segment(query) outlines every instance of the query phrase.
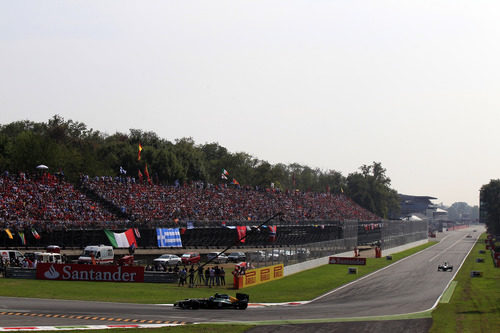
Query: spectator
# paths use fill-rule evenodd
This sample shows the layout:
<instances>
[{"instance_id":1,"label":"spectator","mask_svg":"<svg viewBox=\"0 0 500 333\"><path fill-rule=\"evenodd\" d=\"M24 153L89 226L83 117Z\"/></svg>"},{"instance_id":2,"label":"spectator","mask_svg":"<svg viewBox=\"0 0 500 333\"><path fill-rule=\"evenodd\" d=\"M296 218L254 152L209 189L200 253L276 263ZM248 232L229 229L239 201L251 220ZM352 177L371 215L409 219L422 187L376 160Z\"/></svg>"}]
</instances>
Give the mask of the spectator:
<instances>
[{"instance_id":1,"label":"spectator","mask_svg":"<svg viewBox=\"0 0 500 333\"><path fill-rule=\"evenodd\" d=\"M179 281L178 286L184 286L184 285L186 281L187 273L186 268L183 268L179 273Z\"/></svg>"}]
</instances>

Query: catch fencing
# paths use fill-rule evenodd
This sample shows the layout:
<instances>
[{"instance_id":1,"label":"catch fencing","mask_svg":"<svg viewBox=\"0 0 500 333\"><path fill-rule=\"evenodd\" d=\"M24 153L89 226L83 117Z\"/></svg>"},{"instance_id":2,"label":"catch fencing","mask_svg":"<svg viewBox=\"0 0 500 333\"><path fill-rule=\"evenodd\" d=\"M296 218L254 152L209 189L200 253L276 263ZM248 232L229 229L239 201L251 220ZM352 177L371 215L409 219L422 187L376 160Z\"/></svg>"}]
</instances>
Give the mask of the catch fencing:
<instances>
[{"instance_id":1,"label":"catch fencing","mask_svg":"<svg viewBox=\"0 0 500 333\"><path fill-rule=\"evenodd\" d=\"M294 222L284 221L276 221L264 227L256 228L265 221L229 222L223 223L219 221L192 221L189 226L185 223L179 224L165 223L162 227L180 228L181 234L181 239L184 248L224 248L231 244L241 247L290 246L312 243L327 242L344 238L344 222L318 220L320 221L298 221ZM96 229L92 228L41 230L37 230L40 237L36 238L29 229L23 230L27 244L22 244L20 237L9 238L6 232L0 232L0 248L17 248L27 250L31 248L41 248L55 244L64 249L76 248L80 249L90 244L110 244L103 230L108 228L104 227ZM138 248L149 249L158 248L156 228L151 227L145 228L138 228L141 237L137 240ZM246 225L248 229L244 243L237 243L238 237L236 226ZM277 230L275 236L270 238L269 225L276 226ZM125 229L112 229L116 232L123 232Z\"/></svg>"},{"instance_id":2,"label":"catch fencing","mask_svg":"<svg viewBox=\"0 0 500 333\"><path fill-rule=\"evenodd\" d=\"M245 252L248 261L257 267L267 266L281 263L289 265L350 251L360 244L379 244L384 250L428 238L428 221L387 221L367 222L352 220L350 221L323 221L290 223L281 221L276 221L277 230L275 239L271 241L267 229L253 230L251 225L259 225L257 221L245 224L250 228L244 243L237 242L238 236L237 231L233 228L224 227L219 224L201 222L195 223L193 228L184 230L182 237L183 249L179 249L180 254L186 249L221 250L232 244L235 251ZM80 249L90 244L109 244L103 230L91 230L72 229L68 230L55 230L51 232L40 232L42 237L38 239L27 237L28 241L26 246L20 246L16 243L17 239L10 240L5 233L0 233L0 245L6 248L13 247L27 251L34 247L42 248L51 244L58 244L64 249L76 248ZM140 228L139 248L146 249L158 249L156 238L156 230L152 228ZM151 257L146 260L150 263Z\"/></svg>"},{"instance_id":3,"label":"catch fencing","mask_svg":"<svg viewBox=\"0 0 500 333\"><path fill-rule=\"evenodd\" d=\"M344 221L342 228L343 238L326 241L293 245L280 247L268 248L246 252L247 260L255 267L264 267L282 263L286 266L329 256L338 253L350 251L357 245L358 221Z\"/></svg>"},{"instance_id":4,"label":"catch fencing","mask_svg":"<svg viewBox=\"0 0 500 333\"><path fill-rule=\"evenodd\" d=\"M381 247L383 250L410 243L428 238L428 221L424 220L420 221L406 221L392 220L390 221L384 221L381 230Z\"/></svg>"}]
</instances>

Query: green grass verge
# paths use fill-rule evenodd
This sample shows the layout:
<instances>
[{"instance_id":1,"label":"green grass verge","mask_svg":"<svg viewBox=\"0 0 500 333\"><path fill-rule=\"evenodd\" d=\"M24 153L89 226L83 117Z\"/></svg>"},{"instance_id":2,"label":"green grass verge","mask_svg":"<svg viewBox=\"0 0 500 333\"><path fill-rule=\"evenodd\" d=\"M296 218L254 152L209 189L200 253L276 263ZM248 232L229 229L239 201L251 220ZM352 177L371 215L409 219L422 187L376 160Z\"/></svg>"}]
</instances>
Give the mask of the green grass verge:
<instances>
[{"instance_id":1,"label":"green grass verge","mask_svg":"<svg viewBox=\"0 0 500 333\"><path fill-rule=\"evenodd\" d=\"M465 261L461 269L455 277L456 287L449 303L440 303L436 309L432 312L433 324L430 331L431 333L452 332L498 332L500 329L500 268L494 267L492 258L488 251L484 254L479 254L479 250L485 250L485 245L484 240L487 234L483 234ZM483 272L483 277L471 278L469 273L474 270ZM480 264L476 262L476 258L483 258L485 262Z\"/></svg>"},{"instance_id":2,"label":"green grass verge","mask_svg":"<svg viewBox=\"0 0 500 333\"><path fill-rule=\"evenodd\" d=\"M0 296L82 300L152 304L173 303L179 299L195 297L205 297L216 292L223 293L234 292L225 288L211 288L203 287L195 288L179 287L175 284L137 283L86 282L9 279L1 278L0 283ZM367 266L358 266L358 274L347 274L347 265L325 265L305 271L272 282L242 289L251 296L251 302L282 302L306 300L310 300L324 293L388 265L396 261L413 254L435 244L435 242L430 242L423 245L392 255L393 260L389 261L384 258L367 258Z\"/></svg>"}]
</instances>

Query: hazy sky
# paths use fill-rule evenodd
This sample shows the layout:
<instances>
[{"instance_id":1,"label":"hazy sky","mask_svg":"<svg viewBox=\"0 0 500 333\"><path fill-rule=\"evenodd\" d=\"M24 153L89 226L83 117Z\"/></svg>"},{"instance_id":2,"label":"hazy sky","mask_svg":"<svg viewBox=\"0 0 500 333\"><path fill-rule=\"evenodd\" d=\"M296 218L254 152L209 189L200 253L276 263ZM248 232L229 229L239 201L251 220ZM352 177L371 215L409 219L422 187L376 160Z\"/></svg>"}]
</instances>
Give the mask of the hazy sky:
<instances>
[{"instance_id":1,"label":"hazy sky","mask_svg":"<svg viewBox=\"0 0 500 333\"><path fill-rule=\"evenodd\" d=\"M131 128L152 131L169 140L190 136L199 144L216 142L234 152L242 151L272 163L299 163L315 168L338 170L346 176L362 165L381 161L397 192L406 194L434 196L448 205L456 201L478 204L478 190L492 178L500 178L500 153L496 150L500 141L500 1L401 1L316 1L312 0L296 1L123 1L4 1L0 5L0 125L19 120L46 121L56 114L109 134L126 132Z\"/></svg>"}]
</instances>

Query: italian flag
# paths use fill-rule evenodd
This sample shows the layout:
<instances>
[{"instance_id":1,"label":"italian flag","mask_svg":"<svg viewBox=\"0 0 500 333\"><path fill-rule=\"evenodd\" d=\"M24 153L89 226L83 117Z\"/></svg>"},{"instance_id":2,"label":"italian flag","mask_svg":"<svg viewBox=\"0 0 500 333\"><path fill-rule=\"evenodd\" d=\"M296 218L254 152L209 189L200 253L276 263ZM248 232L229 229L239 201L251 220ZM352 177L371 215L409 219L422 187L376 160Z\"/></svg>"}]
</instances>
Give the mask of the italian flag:
<instances>
[{"instance_id":1,"label":"italian flag","mask_svg":"<svg viewBox=\"0 0 500 333\"><path fill-rule=\"evenodd\" d=\"M132 228L131 228L126 231L122 233L115 233L111 231L107 230L103 230L114 248L127 248L133 245L137 248L136 238L135 240L134 232Z\"/></svg>"}]
</instances>

